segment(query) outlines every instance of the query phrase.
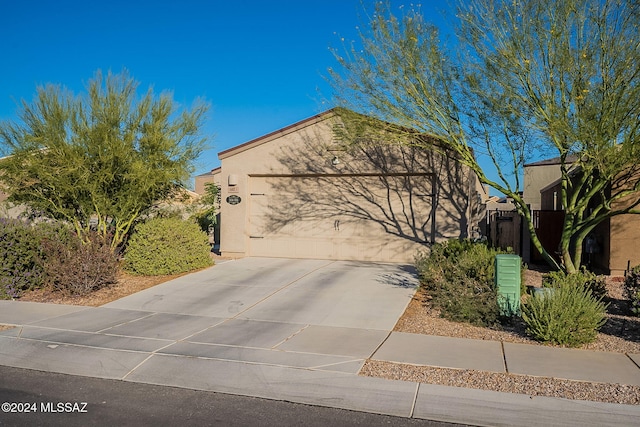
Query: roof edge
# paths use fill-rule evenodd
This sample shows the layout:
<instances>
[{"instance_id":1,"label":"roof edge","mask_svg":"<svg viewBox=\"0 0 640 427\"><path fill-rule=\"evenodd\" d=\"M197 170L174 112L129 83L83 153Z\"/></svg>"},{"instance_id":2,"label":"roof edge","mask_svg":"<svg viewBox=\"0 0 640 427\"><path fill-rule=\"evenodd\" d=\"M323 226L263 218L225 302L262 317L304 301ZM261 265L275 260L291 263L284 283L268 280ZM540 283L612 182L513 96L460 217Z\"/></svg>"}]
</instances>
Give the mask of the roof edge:
<instances>
[{"instance_id":1,"label":"roof edge","mask_svg":"<svg viewBox=\"0 0 640 427\"><path fill-rule=\"evenodd\" d=\"M218 153L218 157L220 160L242 152L254 147L265 143L277 138L293 132L299 129L329 118L337 114L336 112L336 108L333 108L320 113L297 122L275 131L222 151Z\"/></svg>"},{"instance_id":2,"label":"roof edge","mask_svg":"<svg viewBox=\"0 0 640 427\"><path fill-rule=\"evenodd\" d=\"M219 166L217 167L212 169L208 172L202 174L196 175L196 177L200 177L214 175L217 173L219 173L221 170L221 166Z\"/></svg>"}]
</instances>

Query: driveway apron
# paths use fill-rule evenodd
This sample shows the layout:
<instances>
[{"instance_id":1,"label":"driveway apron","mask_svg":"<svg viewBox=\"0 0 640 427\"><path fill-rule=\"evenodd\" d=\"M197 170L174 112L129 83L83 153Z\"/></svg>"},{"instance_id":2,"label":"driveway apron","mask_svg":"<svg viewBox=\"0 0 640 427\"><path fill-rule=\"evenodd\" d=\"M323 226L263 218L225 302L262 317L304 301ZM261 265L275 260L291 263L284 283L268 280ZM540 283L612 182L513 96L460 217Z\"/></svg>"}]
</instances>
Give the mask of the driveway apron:
<instances>
[{"instance_id":1,"label":"driveway apron","mask_svg":"<svg viewBox=\"0 0 640 427\"><path fill-rule=\"evenodd\" d=\"M415 291L417 283L414 271L408 266L347 261L307 260L268 258L247 258L226 262L148 289L97 308L51 310L48 305L26 307L35 314L19 317L21 327L0 332L0 364L81 375L134 380L143 371L145 382L149 382L149 370L141 367L166 363L193 364L193 358L229 362L326 372L355 374L387 337ZM15 302L6 309L16 311Z\"/></svg>"}]
</instances>

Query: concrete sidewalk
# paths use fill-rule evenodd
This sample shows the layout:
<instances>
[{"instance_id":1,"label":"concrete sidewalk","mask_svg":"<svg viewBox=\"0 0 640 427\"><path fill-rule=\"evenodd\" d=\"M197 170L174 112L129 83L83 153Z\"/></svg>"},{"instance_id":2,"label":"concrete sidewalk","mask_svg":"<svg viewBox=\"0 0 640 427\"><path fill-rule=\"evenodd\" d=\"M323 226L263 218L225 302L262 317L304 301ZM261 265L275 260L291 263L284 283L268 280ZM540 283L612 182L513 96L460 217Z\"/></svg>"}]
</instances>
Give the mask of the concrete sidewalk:
<instances>
[{"instance_id":1,"label":"concrete sidewalk","mask_svg":"<svg viewBox=\"0 0 640 427\"><path fill-rule=\"evenodd\" d=\"M14 328L0 332L0 365L103 378L221 392L392 415L479 425L635 425L640 407L502 393L364 377L357 375L366 358L431 366L505 372L588 381L640 385L640 355L628 355L390 332L414 291L411 272L398 266L290 260L286 269L280 260L258 260L232 262L169 282L99 308L6 301L0 301L0 323L18 325Z\"/></svg>"}]
</instances>

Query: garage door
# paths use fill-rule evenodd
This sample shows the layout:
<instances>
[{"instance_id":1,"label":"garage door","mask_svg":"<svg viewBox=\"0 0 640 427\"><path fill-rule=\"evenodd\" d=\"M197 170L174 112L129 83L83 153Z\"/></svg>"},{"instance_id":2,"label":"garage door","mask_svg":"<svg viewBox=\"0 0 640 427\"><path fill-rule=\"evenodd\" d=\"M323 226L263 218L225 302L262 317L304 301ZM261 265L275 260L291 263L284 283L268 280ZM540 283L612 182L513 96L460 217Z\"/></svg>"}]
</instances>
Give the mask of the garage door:
<instances>
[{"instance_id":1,"label":"garage door","mask_svg":"<svg viewBox=\"0 0 640 427\"><path fill-rule=\"evenodd\" d=\"M250 256L264 256L395 262L411 262L416 251L432 240L433 231L433 188L430 175L413 174L407 175L398 174L391 176L382 175L334 176L250 176L249 252Z\"/></svg>"}]
</instances>

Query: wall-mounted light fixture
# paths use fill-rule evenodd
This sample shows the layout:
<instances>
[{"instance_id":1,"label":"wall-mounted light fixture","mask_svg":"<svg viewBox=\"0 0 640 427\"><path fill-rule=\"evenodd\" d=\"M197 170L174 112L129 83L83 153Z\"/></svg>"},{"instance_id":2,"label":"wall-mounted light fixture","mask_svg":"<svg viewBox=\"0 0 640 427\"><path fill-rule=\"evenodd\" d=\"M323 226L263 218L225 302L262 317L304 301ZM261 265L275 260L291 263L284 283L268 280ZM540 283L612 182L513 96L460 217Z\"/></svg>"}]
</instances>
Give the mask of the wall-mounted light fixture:
<instances>
[{"instance_id":1,"label":"wall-mounted light fixture","mask_svg":"<svg viewBox=\"0 0 640 427\"><path fill-rule=\"evenodd\" d=\"M339 163L340 165L340 158L339 160L338 156L334 156L331 161L332 165L337 166Z\"/></svg>"},{"instance_id":2,"label":"wall-mounted light fixture","mask_svg":"<svg viewBox=\"0 0 640 427\"><path fill-rule=\"evenodd\" d=\"M231 186L236 186L238 183L238 176L235 174L230 174L228 177L228 185Z\"/></svg>"}]
</instances>

